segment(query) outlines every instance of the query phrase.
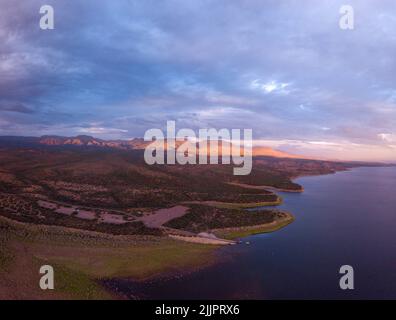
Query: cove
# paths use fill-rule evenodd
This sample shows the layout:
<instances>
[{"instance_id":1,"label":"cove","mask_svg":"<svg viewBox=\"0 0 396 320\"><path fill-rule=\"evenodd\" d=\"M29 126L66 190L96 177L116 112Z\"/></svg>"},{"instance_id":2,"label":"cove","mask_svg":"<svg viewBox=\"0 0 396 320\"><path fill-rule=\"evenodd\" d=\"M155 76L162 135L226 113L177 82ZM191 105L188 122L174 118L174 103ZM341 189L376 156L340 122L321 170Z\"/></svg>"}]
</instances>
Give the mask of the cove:
<instances>
[{"instance_id":1,"label":"cove","mask_svg":"<svg viewBox=\"0 0 396 320\"><path fill-rule=\"evenodd\" d=\"M295 179L306 190L302 193L280 193L285 200L279 208L292 212L296 218L292 224L274 233L255 235L242 239L250 245L244 244L222 248L217 253L223 258L222 262L199 271L177 277L140 283L125 279L116 279L118 290L127 296L145 299L388 299L396 299L396 167L367 168L363 167L330 175L314 176ZM339 268L343 265L352 265L355 271L355 289L343 291L339 286Z\"/></svg>"}]
</instances>

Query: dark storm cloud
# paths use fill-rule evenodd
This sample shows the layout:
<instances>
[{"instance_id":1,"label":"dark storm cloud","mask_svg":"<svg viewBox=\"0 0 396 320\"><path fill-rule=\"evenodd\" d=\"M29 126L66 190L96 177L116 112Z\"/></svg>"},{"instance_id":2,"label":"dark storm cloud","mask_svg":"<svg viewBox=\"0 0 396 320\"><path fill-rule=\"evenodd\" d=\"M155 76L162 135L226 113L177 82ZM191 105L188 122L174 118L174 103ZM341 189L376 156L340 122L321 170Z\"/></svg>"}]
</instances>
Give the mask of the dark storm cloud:
<instances>
[{"instance_id":1,"label":"dark storm cloud","mask_svg":"<svg viewBox=\"0 0 396 320\"><path fill-rule=\"evenodd\" d=\"M257 139L312 141L341 141L359 144L391 144L396 125L396 89L394 84L396 43L396 11L393 1L349 1L355 10L355 30L343 31L338 27L339 9L344 1L274 1L208 1L92 1L45 1L55 8L55 30L43 31L38 28L40 0L22 1L0 0L0 99L7 104L0 103L0 134L54 133L67 135L84 132L106 137L123 137L142 136L146 128L165 126L166 120L178 120L178 125L195 128L206 126L234 128L252 127Z\"/></svg>"}]
</instances>

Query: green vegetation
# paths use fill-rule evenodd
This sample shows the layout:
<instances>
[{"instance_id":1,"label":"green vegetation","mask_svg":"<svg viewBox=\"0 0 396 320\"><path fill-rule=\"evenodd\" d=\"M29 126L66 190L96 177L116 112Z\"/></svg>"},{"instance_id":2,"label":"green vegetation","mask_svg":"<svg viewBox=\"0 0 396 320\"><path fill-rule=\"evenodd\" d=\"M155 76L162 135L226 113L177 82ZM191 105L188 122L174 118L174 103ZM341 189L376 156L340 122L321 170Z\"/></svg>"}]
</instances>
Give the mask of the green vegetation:
<instances>
[{"instance_id":1,"label":"green vegetation","mask_svg":"<svg viewBox=\"0 0 396 320\"><path fill-rule=\"evenodd\" d=\"M14 259L14 257L11 251L9 250L8 245L8 236L5 232L0 235L0 272L7 272L10 268Z\"/></svg>"},{"instance_id":2,"label":"green vegetation","mask_svg":"<svg viewBox=\"0 0 396 320\"><path fill-rule=\"evenodd\" d=\"M267 157L254 157L252 173L247 176L233 176L233 165L146 165L143 158L143 151L126 151L110 149L44 147L25 150L13 149L0 150L0 191L19 198L20 204L13 208L24 206L28 209L29 205L22 202L39 197L81 206L96 207L118 210L129 210L133 208L160 208L172 206L187 201L215 201L229 203L243 203L248 204L266 202L277 203L277 196L268 190L250 189L229 183L247 184L254 186L266 185L270 187L296 191L301 190L301 186L291 181L295 176L328 173L347 168L345 164L332 162L296 159L279 159Z\"/></svg>"},{"instance_id":3,"label":"green vegetation","mask_svg":"<svg viewBox=\"0 0 396 320\"><path fill-rule=\"evenodd\" d=\"M50 263L56 271L56 280L55 287L56 291L62 294L66 297L72 299L96 300L111 299L113 296L106 292L93 278L82 272L71 269L64 266L60 264L55 264L51 262ZM44 265L44 261L41 261L40 265Z\"/></svg>"},{"instance_id":4,"label":"green vegetation","mask_svg":"<svg viewBox=\"0 0 396 320\"><path fill-rule=\"evenodd\" d=\"M177 241L162 237L143 236L116 236L88 231L77 230L54 226L31 225L17 222L4 218L0 218L0 230L1 238L8 238L2 244L1 251L11 252L13 259L7 259L8 270L12 270L11 275L0 268L0 282L8 277L12 277L12 286L0 288L0 297L13 295L19 292L18 288L26 288L20 292L25 294L24 298L38 298L41 294L45 298L100 299L110 297L98 283L97 280L114 277L132 277L138 279L148 278L165 272L207 264L213 262L215 246L209 246ZM38 289L38 267L45 263L54 266L56 275L56 291L49 293Z\"/></svg>"},{"instance_id":5,"label":"green vegetation","mask_svg":"<svg viewBox=\"0 0 396 320\"><path fill-rule=\"evenodd\" d=\"M286 217L280 218L271 223L267 224L249 227L241 227L237 228L223 229L215 230L214 232L218 237L226 239L236 239L245 237L256 234L274 232L286 226L294 221L294 217L290 214L288 212Z\"/></svg>"},{"instance_id":6,"label":"green vegetation","mask_svg":"<svg viewBox=\"0 0 396 320\"><path fill-rule=\"evenodd\" d=\"M99 284L100 280L116 277L129 277L144 279L167 272L208 264L213 261L215 246L177 241L163 236L168 231L163 228L149 228L137 218L161 208L167 208L186 203L190 208L187 214L167 222L166 226L181 234L209 231L226 238L237 238L256 233L275 231L293 221L293 217L288 213L271 210L248 212L245 208L280 204L282 199L271 191L253 187L265 185L276 188L298 191L302 190L301 186L291 181L296 176L329 173L347 168L346 164L321 161L260 157L254 158L252 173L248 176L233 176L233 165L159 165L149 166L144 163L143 151L65 147L33 147L21 149L6 146L0 153L0 299L12 297L18 299L46 298L57 299L101 299L110 297ZM38 289L38 268L44 262L50 264L56 268L56 290L50 292ZM60 204L75 211L69 215L59 211ZM115 215L121 215L121 223L108 223ZM50 203L55 207L40 206L38 200ZM84 215L91 215L91 219L80 218ZM242 184L254 186L248 188Z\"/></svg>"},{"instance_id":7,"label":"green vegetation","mask_svg":"<svg viewBox=\"0 0 396 320\"><path fill-rule=\"evenodd\" d=\"M51 256L52 260L62 264L72 270L77 270L96 279L118 277L132 277L136 279L145 279L169 271L211 263L213 247L210 246L177 241L164 238L157 243L142 243L138 245L115 248L104 248L102 247L86 249L82 247L80 251L84 252L84 256L75 256L65 248L61 248L62 256L56 255Z\"/></svg>"},{"instance_id":8,"label":"green vegetation","mask_svg":"<svg viewBox=\"0 0 396 320\"><path fill-rule=\"evenodd\" d=\"M271 223L285 216L286 214L278 211L270 210L251 211L251 212L239 209L227 209L195 204L191 206L188 212L183 216L172 220L165 224L165 226L177 229L187 230L196 233L218 229L250 226L254 226Z\"/></svg>"},{"instance_id":9,"label":"green vegetation","mask_svg":"<svg viewBox=\"0 0 396 320\"><path fill-rule=\"evenodd\" d=\"M282 202L282 198L278 197L278 200L270 202L263 202L243 203L229 203L219 202L215 201L205 202L205 204L219 208L228 209L242 209L255 208L269 206L276 206L281 204Z\"/></svg>"}]
</instances>

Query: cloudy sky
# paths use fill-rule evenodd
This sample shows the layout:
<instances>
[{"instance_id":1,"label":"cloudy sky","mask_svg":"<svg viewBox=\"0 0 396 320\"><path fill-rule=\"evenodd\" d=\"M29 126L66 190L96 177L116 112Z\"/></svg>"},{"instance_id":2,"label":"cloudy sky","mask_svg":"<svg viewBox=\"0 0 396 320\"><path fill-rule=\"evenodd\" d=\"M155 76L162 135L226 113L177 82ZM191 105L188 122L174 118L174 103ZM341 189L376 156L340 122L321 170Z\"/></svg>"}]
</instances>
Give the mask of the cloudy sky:
<instances>
[{"instance_id":1,"label":"cloudy sky","mask_svg":"<svg viewBox=\"0 0 396 320\"><path fill-rule=\"evenodd\" d=\"M48 134L69 135L86 134L108 139L141 137L148 128L164 128L167 120L176 120L178 128L252 128L256 142L290 152L335 159L396 160L396 8L393 0L347 1L354 9L356 27L352 30L339 29L340 8L346 1L288 0L138 0L101 1L97 0L36 0L0 0L0 135L41 135ZM55 12L55 30L41 30L39 9L42 4L53 5Z\"/></svg>"}]
</instances>

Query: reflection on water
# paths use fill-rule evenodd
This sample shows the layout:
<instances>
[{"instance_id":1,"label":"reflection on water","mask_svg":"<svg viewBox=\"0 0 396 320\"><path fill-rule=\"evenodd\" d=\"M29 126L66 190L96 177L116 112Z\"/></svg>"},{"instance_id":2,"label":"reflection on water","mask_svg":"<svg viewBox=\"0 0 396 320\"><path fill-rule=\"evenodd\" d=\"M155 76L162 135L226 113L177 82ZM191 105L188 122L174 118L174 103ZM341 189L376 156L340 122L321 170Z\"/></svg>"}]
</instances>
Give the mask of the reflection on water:
<instances>
[{"instance_id":1,"label":"reflection on water","mask_svg":"<svg viewBox=\"0 0 396 320\"><path fill-rule=\"evenodd\" d=\"M331 175L300 178L296 181L304 186L305 192L301 194L283 193L284 203L281 208L291 212L296 216L296 221L282 230L269 234L256 235L246 238L250 245L242 244L221 249L221 254L227 257L224 262L198 272L181 277L141 284L126 280L117 280L117 288L131 297L167 299L177 298L182 299L287 299L330 298L343 299L366 298L396 298L396 168L387 168L360 168ZM355 270L355 291L343 291L339 289L339 267L346 264L352 265Z\"/></svg>"}]
</instances>

